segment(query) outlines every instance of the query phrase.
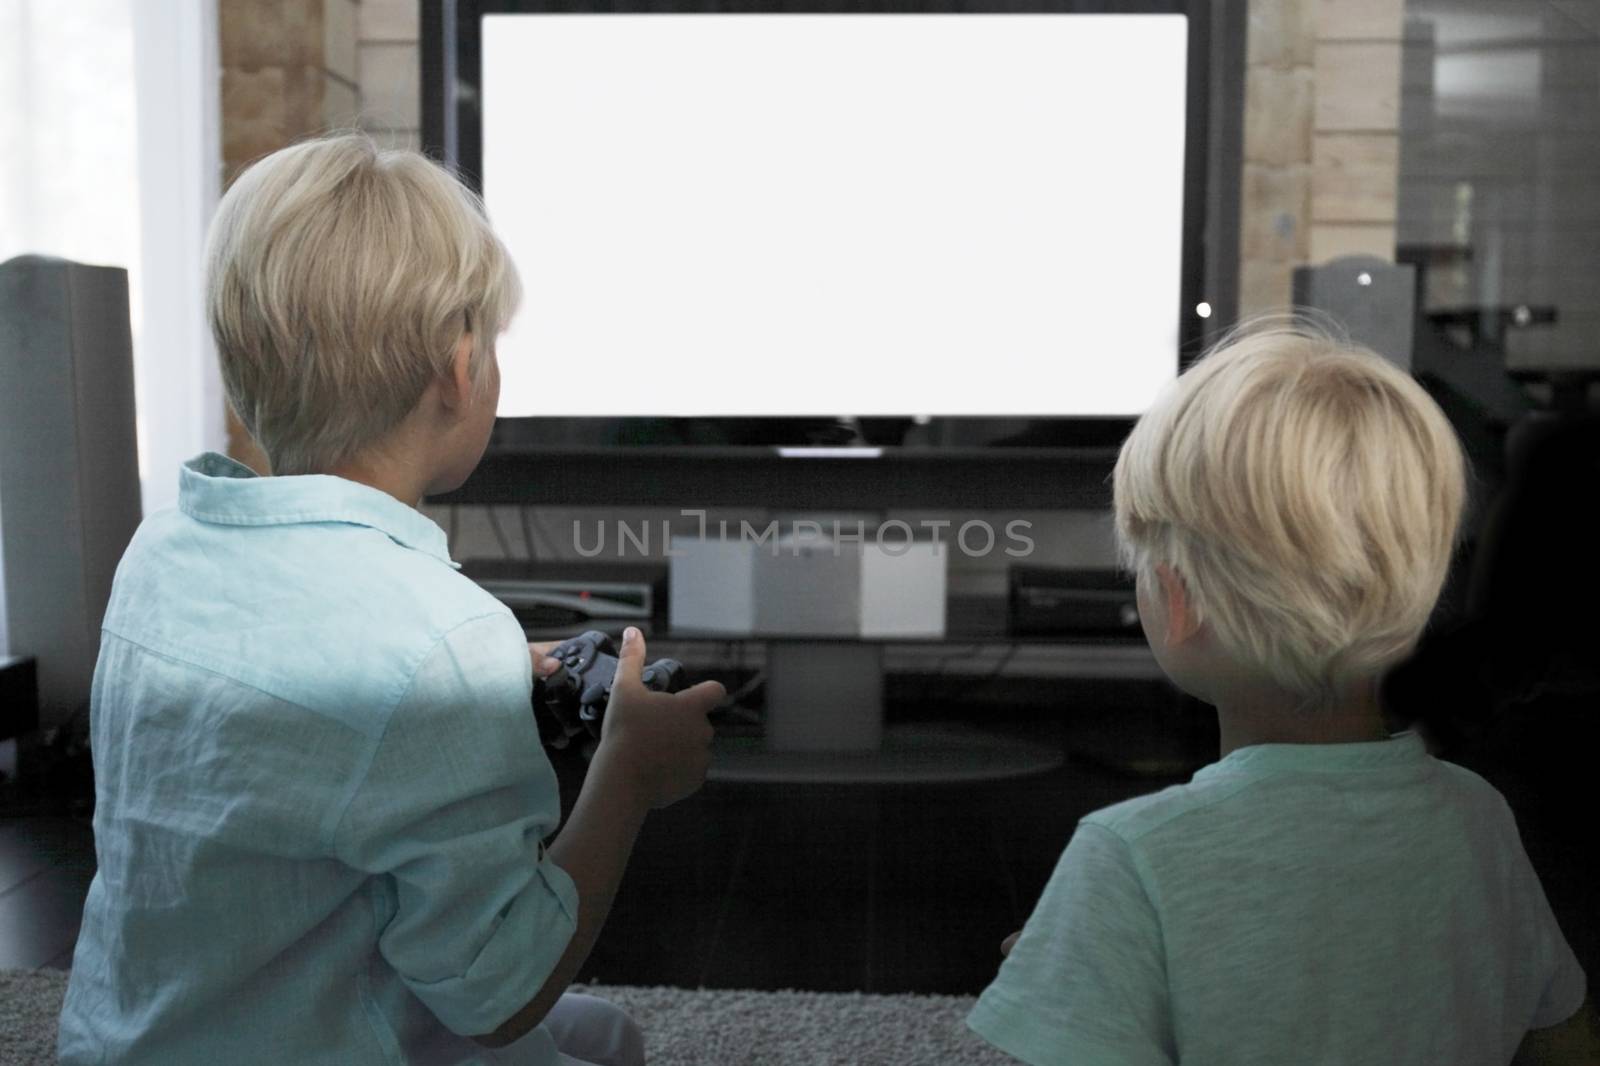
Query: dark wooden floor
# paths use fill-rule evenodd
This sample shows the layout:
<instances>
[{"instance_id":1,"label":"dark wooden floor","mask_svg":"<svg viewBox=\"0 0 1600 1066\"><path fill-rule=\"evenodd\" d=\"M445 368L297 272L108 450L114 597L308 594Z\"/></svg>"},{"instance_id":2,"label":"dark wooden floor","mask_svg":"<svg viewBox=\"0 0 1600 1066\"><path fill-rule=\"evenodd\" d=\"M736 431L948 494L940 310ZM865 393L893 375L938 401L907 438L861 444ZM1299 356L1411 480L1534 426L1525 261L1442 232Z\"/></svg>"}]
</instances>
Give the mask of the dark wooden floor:
<instances>
[{"instance_id":1,"label":"dark wooden floor","mask_svg":"<svg viewBox=\"0 0 1600 1066\"><path fill-rule=\"evenodd\" d=\"M650 817L610 920L582 976L589 981L698 987L972 993L984 987L998 963L998 942L1024 920L1080 815L1175 779L1130 774L1099 763L1094 753L1170 753L1185 731L1173 729L1170 704L1145 690L1130 708L1114 697L1097 698L1097 712L996 716L992 726L1075 752L1063 769L1026 779L985 785L888 787L707 785L697 796ZM94 862L92 832L82 819L38 815L0 820L0 968L67 967ZM569 803L581 781L582 763L558 755L556 762Z\"/></svg>"},{"instance_id":2,"label":"dark wooden floor","mask_svg":"<svg viewBox=\"0 0 1600 1066\"><path fill-rule=\"evenodd\" d=\"M590 981L699 987L976 993L998 965L998 941L1022 924L1081 814L1188 776L1134 775L1111 765L1131 757L1180 755L1216 743L1205 727L1158 700L1117 706L1108 699L1019 716L996 715L985 725L1061 745L1069 760L1059 771L1007 783L940 787L740 786L711 783L693 798L650 817L609 922L581 977ZM1600 909L1596 903L1591 806L1594 714L1530 721L1523 735L1497 735L1472 765L1508 794L1529 850L1568 939L1590 973L1600 960ZM67 967L83 898L93 871L93 840L86 822L64 816L0 819L0 968ZM569 797L581 780L581 764L559 757L556 763Z\"/></svg>"},{"instance_id":3,"label":"dark wooden floor","mask_svg":"<svg viewBox=\"0 0 1600 1066\"><path fill-rule=\"evenodd\" d=\"M999 942L1024 922L1080 817L1094 809L1177 781L1216 753L1214 725L1175 701L1165 684L1080 682L942 690L922 679L903 679L889 688L890 720L957 722L1060 747L1067 760L1060 770L1012 781L944 786L709 785L689 800L651 816L608 924L581 976L590 981L691 987L976 994L990 981L999 963ZM558 760L565 789L576 790L582 775Z\"/></svg>"},{"instance_id":4,"label":"dark wooden floor","mask_svg":"<svg viewBox=\"0 0 1600 1066\"><path fill-rule=\"evenodd\" d=\"M60 816L32 816L0 820L0 968L36 969L45 967L68 968L76 938L83 900L95 869L92 833L86 821Z\"/></svg>"},{"instance_id":5,"label":"dark wooden floor","mask_svg":"<svg viewBox=\"0 0 1600 1066\"><path fill-rule=\"evenodd\" d=\"M652 816L609 923L583 974L588 980L702 987L974 993L987 984L999 962L998 943L1023 922L1079 815L1151 786L1078 762L1058 772L1018 782L961 787L709 786L693 800Z\"/></svg>"}]
</instances>

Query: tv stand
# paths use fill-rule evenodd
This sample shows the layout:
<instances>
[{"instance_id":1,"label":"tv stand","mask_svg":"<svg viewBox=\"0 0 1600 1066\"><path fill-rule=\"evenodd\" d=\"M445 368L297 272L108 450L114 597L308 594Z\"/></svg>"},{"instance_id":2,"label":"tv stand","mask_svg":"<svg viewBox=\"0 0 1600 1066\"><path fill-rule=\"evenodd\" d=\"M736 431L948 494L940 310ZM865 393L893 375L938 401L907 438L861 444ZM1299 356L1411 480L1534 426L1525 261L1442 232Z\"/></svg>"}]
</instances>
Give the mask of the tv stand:
<instances>
[{"instance_id":1,"label":"tv stand","mask_svg":"<svg viewBox=\"0 0 1600 1066\"><path fill-rule=\"evenodd\" d=\"M1031 652L1045 651L1056 666L1055 676L1139 683L1162 682L1161 672L1143 639L1018 635L1009 631L1006 600L992 596L955 596L947 604L947 632L940 638L881 639L757 636L674 629L661 621L644 625L651 657L667 656L683 660L692 681L720 657L715 648L760 644L766 691L762 735L718 736L709 776L713 781L762 783L905 784L997 781L1050 771L1064 763L1063 748L1018 741L968 726L927 723L901 726L885 724L885 669L898 673L906 668L902 648L938 648L942 657L975 647L1015 646L1022 654L1013 662L1020 674ZM1173 773L1170 757L1153 766L1149 753L1134 753L1135 758L1118 760L1118 768L1141 775ZM573 626L526 626L528 640L556 642L573 636ZM589 622L618 639L627 620ZM952 675L946 679L962 691L973 683L969 675Z\"/></svg>"}]
</instances>

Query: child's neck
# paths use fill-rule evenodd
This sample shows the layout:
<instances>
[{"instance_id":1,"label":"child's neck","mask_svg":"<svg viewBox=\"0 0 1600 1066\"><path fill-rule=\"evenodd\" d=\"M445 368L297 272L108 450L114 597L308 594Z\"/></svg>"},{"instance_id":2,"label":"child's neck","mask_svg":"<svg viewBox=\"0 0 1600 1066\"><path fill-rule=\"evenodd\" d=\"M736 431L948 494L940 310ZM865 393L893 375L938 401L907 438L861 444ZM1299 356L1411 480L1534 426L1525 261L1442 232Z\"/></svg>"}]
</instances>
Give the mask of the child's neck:
<instances>
[{"instance_id":1,"label":"child's neck","mask_svg":"<svg viewBox=\"0 0 1600 1066\"><path fill-rule=\"evenodd\" d=\"M437 473L426 434L416 429L417 415L413 413L385 439L323 472L375 488L390 495L408 507L417 508L425 495L432 490Z\"/></svg>"},{"instance_id":2,"label":"child's neck","mask_svg":"<svg viewBox=\"0 0 1600 1066\"><path fill-rule=\"evenodd\" d=\"M1387 739L1389 735L1378 699L1376 682L1354 687L1331 707L1323 710L1299 712L1293 709L1293 698L1280 690L1262 689L1237 691L1215 703L1219 723L1222 757L1241 747L1260 744L1329 744L1367 742Z\"/></svg>"},{"instance_id":3,"label":"child's neck","mask_svg":"<svg viewBox=\"0 0 1600 1066\"><path fill-rule=\"evenodd\" d=\"M414 467L403 463L374 462L359 457L342 463L326 472L385 492L407 506L416 508L425 494L426 480Z\"/></svg>"}]
</instances>

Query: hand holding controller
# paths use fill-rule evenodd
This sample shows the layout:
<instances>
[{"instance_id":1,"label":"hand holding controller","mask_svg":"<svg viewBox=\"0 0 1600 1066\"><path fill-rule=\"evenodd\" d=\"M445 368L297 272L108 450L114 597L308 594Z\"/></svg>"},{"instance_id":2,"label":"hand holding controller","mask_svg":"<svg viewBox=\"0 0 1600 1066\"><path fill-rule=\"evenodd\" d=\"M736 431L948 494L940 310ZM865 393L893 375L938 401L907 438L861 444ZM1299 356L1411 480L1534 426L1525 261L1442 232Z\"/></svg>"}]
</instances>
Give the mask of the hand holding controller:
<instances>
[{"instance_id":1,"label":"hand holding controller","mask_svg":"<svg viewBox=\"0 0 1600 1066\"><path fill-rule=\"evenodd\" d=\"M705 681L678 692L653 691L644 684L644 676L663 662L645 666L645 640L632 626L625 633L604 722L602 740L591 769L604 762L622 772L632 782L634 795L656 807L665 807L695 792L703 783L710 764L713 730L707 716L727 695L721 683ZM663 683L659 673L655 683Z\"/></svg>"},{"instance_id":2,"label":"hand holding controller","mask_svg":"<svg viewBox=\"0 0 1600 1066\"><path fill-rule=\"evenodd\" d=\"M607 635L598 631L588 631L551 649L548 654L562 665L546 677L536 679L533 691L534 711L542 739L553 747L563 747L583 731L598 739L602 734L604 715L611 698L619 663L615 646ZM661 659L643 668L640 679L646 689L656 692L671 693L683 689L686 678L682 665L673 659Z\"/></svg>"},{"instance_id":3,"label":"hand holding controller","mask_svg":"<svg viewBox=\"0 0 1600 1066\"><path fill-rule=\"evenodd\" d=\"M591 630L550 650L549 655L561 665L534 683L533 708L542 739L559 748L584 731L600 738L591 773L602 763L622 773L633 794L653 807L665 807L695 792L703 782L709 765L713 731L707 716L726 695L722 684L706 681L683 690L684 670L675 660L663 659L645 666L645 638L629 626L619 655L606 635Z\"/></svg>"}]
</instances>

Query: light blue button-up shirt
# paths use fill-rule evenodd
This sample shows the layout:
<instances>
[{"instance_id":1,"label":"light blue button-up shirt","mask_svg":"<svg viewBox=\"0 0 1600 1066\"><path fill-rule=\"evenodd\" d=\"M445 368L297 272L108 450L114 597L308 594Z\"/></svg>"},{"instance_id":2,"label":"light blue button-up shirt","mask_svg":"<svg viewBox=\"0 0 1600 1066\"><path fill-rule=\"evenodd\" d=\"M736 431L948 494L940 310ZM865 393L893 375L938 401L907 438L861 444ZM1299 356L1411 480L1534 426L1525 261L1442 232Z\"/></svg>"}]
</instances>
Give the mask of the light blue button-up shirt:
<instances>
[{"instance_id":1,"label":"light blue button-up shirt","mask_svg":"<svg viewBox=\"0 0 1600 1066\"><path fill-rule=\"evenodd\" d=\"M499 1057L461 1036L493 1031L537 993L576 928L577 895L570 877L543 856L541 841L559 825L559 794L530 713L531 663L522 630L508 610L454 570L439 526L381 491L332 476L261 477L217 454L185 464L178 507L145 520L120 564L105 622L90 708L97 797L94 825L99 868L89 892L59 1034L63 1061L163 1064L493 1062ZM549 1037L539 1031L517 1044L520 1061L556 1061Z\"/></svg>"}]
</instances>

